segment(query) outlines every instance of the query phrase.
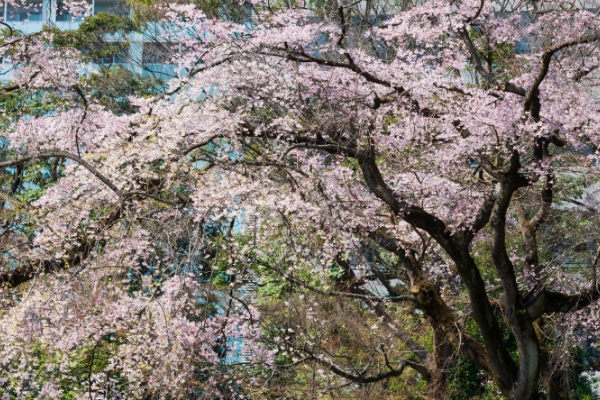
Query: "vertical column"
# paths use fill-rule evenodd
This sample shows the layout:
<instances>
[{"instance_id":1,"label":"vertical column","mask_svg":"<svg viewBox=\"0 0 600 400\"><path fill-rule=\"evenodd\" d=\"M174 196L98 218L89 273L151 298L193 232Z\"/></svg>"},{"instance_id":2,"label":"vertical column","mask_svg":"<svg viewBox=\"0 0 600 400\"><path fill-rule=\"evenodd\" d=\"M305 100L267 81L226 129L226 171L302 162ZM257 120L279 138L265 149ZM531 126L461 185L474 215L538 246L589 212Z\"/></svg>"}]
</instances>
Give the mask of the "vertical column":
<instances>
[{"instance_id":1,"label":"vertical column","mask_svg":"<svg viewBox=\"0 0 600 400\"><path fill-rule=\"evenodd\" d=\"M56 15L57 5L56 0L44 0L43 3L43 20L46 25L53 25L56 21Z\"/></svg>"},{"instance_id":2,"label":"vertical column","mask_svg":"<svg viewBox=\"0 0 600 400\"><path fill-rule=\"evenodd\" d=\"M142 61L143 53L143 43L141 35L136 33L132 33L130 37L131 43L130 41L129 54L130 60L129 62L131 71L137 74L142 75L143 71L143 65Z\"/></svg>"},{"instance_id":3,"label":"vertical column","mask_svg":"<svg viewBox=\"0 0 600 400\"><path fill-rule=\"evenodd\" d=\"M135 73L139 75L143 75L143 35L134 31L129 34L130 46L129 50L130 64L130 70ZM129 16L133 21L134 15L133 8L134 7L130 6L129 12Z\"/></svg>"}]
</instances>

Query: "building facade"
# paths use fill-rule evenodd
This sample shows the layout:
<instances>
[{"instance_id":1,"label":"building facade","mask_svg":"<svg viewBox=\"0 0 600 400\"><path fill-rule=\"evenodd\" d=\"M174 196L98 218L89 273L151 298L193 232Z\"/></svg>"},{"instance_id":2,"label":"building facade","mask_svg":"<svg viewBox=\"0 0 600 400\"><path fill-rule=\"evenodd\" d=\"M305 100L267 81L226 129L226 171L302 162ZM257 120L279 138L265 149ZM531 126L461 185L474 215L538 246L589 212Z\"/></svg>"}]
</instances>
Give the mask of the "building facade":
<instances>
[{"instance_id":1,"label":"building facade","mask_svg":"<svg viewBox=\"0 0 600 400\"><path fill-rule=\"evenodd\" d=\"M2 21L13 29L24 34L30 34L39 32L46 26L53 27L63 31L77 29L86 16L95 15L102 12L117 15L132 15L132 8L124 0L88 0L77 10L67 7L64 0L16 0L15 4L4 2L1 10L3 16ZM119 65L141 75L151 75L159 78L166 79L176 76L174 64L169 65L165 35L161 35L160 28L157 24L150 24L144 33L134 32L128 34L124 37L114 38L114 40L125 40L129 42L129 48L127 54L116 56L109 60L102 60L104 64ZM9 81L11 77L11 65L3 58L2 62L4 72L0 77L0 81ZM106 42L110 42L111 38L106 38Z\"/></svg>"}]
</instances>

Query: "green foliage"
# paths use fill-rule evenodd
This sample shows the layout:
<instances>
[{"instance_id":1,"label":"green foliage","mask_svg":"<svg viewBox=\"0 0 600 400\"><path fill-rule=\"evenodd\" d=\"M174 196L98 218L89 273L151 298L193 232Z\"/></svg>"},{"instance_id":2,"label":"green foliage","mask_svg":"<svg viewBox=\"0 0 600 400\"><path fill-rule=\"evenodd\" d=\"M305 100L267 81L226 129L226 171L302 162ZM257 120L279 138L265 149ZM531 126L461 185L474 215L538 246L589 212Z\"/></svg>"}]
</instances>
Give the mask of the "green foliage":
<instances>
[{"instance_id":1,"label":"green foliage","mask_svg":"<svg viewBox=\"0 0 600 400\"><path fill-rule=\"evenodd\" d=\"M46 160L36 160L28 164L27 168L17 167L3 170L0 174L0 191L4 193L3 201L18 202L28 204L40 198L48 187L56 182L63 172L63 164L54 158ZM67 100L48 90L27 91L24 88L0 93L0 107L2 111L0 115L0 132L10 129L10 125L20 118L38 117L51 114L58 109L67 106ZM15 151L7 148L8 143L0 136L0 161L13 159L17 156Z\"/></svg>"},{"instance_id":2,"label":"green foliage","mask_svg":"<svg viewBox=\"0 0 600 400\"><path fill-rule=\"evenodd\" d=\"M515 58L516 51L515 46L511 43L493 43L489 41L489 37L476 28L469 29L469 35L474 42L478 44L479 56L484 65L484 68L498 77L500 81L510 81L513 77L513 62ZM487 81L482 81L481 84L487 85Z\"/></svg>"},{"instance_id":3,"label":"green foliage","mask_svg":"<svg viewBox=\"0 0 600 400\"><path fill-rule=\"evenodd\" d=\"M118 115L132 113L137 111L137 107L133 106L130 101L129 96L148 97L161 93L164 89L164 82L154 77L147 77L141 76L127 69L120 66L113 66L110 68L102 67L98 73L85 78L85 82L91 90L91 96L96 99L103 105Z\"/></svg>"},{"instance_id":4,"label":"green foliage","mask_svg":"<svg viewBox=\"0 0 600 400\"><path fill-rule=\"evenodd\" d=\"M450 399L455 400L464 400L481 399L489 400L502 399L486 374L481 372L479 368L464 358L460 357L453 364L449 378L448 388L450 395Z\"/></svg>"},{"instance_id":5,"label":"green foliage","mask_svg":"<svg viewBox=\"0 0 600 400\"><path fill-rule=\"evenodd\" d=\"M31 117L38 117L52 113L58 108L63 106L67 103L65 99L52 92L41 90L32 92L23 88L0 93L0 130L6 130L10 123L18 118L20 118L24 115Z\"/></svg>"},{"instance_id":6,"label":"green foliage","mask_svg":"<svg viewBox=\"0 0 600 400\"><path fill-rule=\"evenodd\" d=\"M209 19L220 19L237 23L243 23L244 17L250 13L245 4L238 1L226 0L193 0L186 2L189 4L194 4L196 8L203 11ZM134 19L137 24L143 24L150 20L155 20L161 16L156 10L154 6L160 3L158 0L129 0L128 3L133 7L134 13ZM275 8L275 3L270 5Z\"/></svg>"},{"instance_id":7,"label":"green foliage","mask_svg":"<svg viewBox=\"0 0 600 400\"><path fill-rule=\"evenodd\" d=\"M84 20L77 29L73 30L61 31L56 28L48 27L44 29L54 33L54 45L74 48L83 52L87 61L99 63L104 59L111 58L119 55L129 48L129 42L125 40L113 41L107 42L105 39L106 35L124 35L136 31L140 31L132 19L126 16L119 16L101 12Z\"/></svg>"},{"instance_id":8,"label":"green foliage","mask_svg":"<svg viewBox=\"0 0 600 400\"><path fill-rule=\"evenodd\" d=\"M114 15L101 12L84 20L75 30L60 31L56 28L44 28L54 33L54 45L75 48L83 53L83 60L97 64L98 69L95 73L82 77L82 84L94 99L111 111L118 115L136 112L138 108L131 105L130 96L148 97L160 94L164 89L164 82L154 77L147 77L141 76L119 65L112 65L113 60L117 57L127 59L130 43L125 36L133 32L142 32L144 26L128 16ZM106 37L110 36L111 40L107 42Z\"/></svg>"},{"instance_id":9,"label":"green foliage","mask_svg":"<svg viewBox=\"0 0 600 400\"><path fill-rule=\"evenodd\" d=\"M118 345L118 341L115 334L102 336L96 344L65 352L50 352L47 346L42 343L38 343L34 346L33 351L29 356L34 358L38 361L35 369L31 372L35 377L35 381L38 387L38 391L33 391L36 397L26 397L27 400L37 398L42 387L48 382L54 382L62 393L60 398L64 400L75 400L78 393L85 392L89 387L93 387L93 382L91 378L94 374L105 371ZM13 376L4 381L0 379L0 395L7 395L11 398L21 398L20 389L33 389L21 387L20 377ZM110 379L118 386L124 387L118 371L105 372L106 379ZM61 376L58 381L55 376Z\"/></svg>"},{"instance_id":10,"label":"green foliage","mask_svg":"<svg viewBox=\"0 0 600 400\"><path fill-rule=\"evenodd\" d=\"M584 366L583 360L586 355L582 347L578 346L573 353L574 362L569 379L572 392L574 399L589 400L596 400L599 398L592 389L593 383L597 383L597 378L592 378L591 376L583 373L591 370Z\"/></svg>"}]
</instances>

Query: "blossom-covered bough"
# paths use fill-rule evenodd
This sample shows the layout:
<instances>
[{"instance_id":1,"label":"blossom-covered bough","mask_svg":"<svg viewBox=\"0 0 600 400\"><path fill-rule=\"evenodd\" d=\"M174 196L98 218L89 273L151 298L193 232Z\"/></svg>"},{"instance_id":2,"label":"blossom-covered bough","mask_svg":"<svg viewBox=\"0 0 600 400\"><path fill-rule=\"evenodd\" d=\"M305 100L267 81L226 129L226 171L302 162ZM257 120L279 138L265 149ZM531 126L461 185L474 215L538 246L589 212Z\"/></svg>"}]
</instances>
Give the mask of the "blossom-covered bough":
<instances>
[{"instance_id":1,"label":"blossom-covered bough","mask_svg":"<svg viewBox=\"0 0 600 400\"><path fill-rule=\"evenodd\" d=\"M434 398L445 397L450 359L463 356L486 374L504 397L514 399L565 399L569 397L568 341L596 333L598 290L595 247L583 255L574 238L593 244L598 229L581 221L594 209L593 198L574 199L573 192L595 182L600 115L595 87L599 62L600 21L593 3L450 1L434 0L399 6L385 3L277 4L255 1L241 24L207 18L192 5L160 5L165 35L180 43L173 55L181 75L161 97L132 99L139 112L118 117L94 103L80 80L81 65L73 51L51 46L51 35L5 40L20 65L10 90L44 91L59 97L55 111L38 117L16 117L5 135L15 154L0 165L10 169L42 158L59 159L65 174L34 203L11 214L17 227L27 223L29 237L9 229L2 268L5 296L0 324L2 367L15 378L2 382L5 391L57 397L71 366L88 365L71 386L90 397L170 394L174 397L252 395L248 379L222 369L223 338L241 334L256 356L247 363L271 368L273 355L257 344L259 315L235 295L235 286L259 273L273 273L311 295L367 303L379 319L371 328L389 339L373 346L373 363L365 365L336 357L334 347L317 339L308 322L287 327L271 341L294 360L291 365L316 364L345 383L369 384L400 376L409 368L419 373ZM435 338L433 350L418 343L389 310L406 307L423 312ZM211 287L205 278L212 268L223 271L231 286L222 312L210 312L202 294ZM223 228L209 239L206 227L221 223ZM43 374L33 369L41 353L45 354ZM333 266L339 271L333 284L327 277ZM94 364L96 349L104 362ZM398 340L411 351L398 351ZM306 309L306 321L317 318ZM566 206L571 199L582 207Z\"/></svg>"}]
</instances>

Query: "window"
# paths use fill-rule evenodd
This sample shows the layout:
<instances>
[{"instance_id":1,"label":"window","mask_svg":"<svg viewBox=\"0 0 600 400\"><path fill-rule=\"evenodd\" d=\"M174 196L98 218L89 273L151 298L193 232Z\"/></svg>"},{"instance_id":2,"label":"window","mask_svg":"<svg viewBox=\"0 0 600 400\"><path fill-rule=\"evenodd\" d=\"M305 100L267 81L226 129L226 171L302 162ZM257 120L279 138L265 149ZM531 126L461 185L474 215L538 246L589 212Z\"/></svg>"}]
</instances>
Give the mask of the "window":
<instances>
[{"instance_id":1,"label":"window","mask_svg":"<svg viewBox=\"0 0 600 400\"><path fill-rule=\"evenodd\" d=\"M7 21L19 22L20 21L43 21L43 0L16 0L13 4L6 2L6 15Z\"/></svg>"},{"instance_id":2,"label":"window","mask_svg":"<svg viewBox=\"0 0 600 400\"><path fill-rule=\"evenodd\" d=\"M129 15L130 9L126 2L121 0L94 0L94 15L103 12L115 15Z\"/></svg>"},{"instance_id":3,"label":"window","mask_svg":"<svg viewBox=\"0 0 600 400\"><path fill-rule=\"evenodd\" d=\"M65 0L57 0L56 7L56 22L63 22L65 21L70 22L80 22L84 19L84 14L89 10L85 10L83 6L79 9L68 8L66 4ZM92 4L91 0L88 0L87 3L90 8Z\"/></svg>"},{"instance_id":4,"label":"window","mask_svg":"<svg viewBox=\"0 0 600 400\"><path fill-rule=\"evenodd\" d=\"M106 57L102 57L100 61L103 64L111 65L112 64L125 64L128 62L129 56L126 50L121 50L120 53L113 56Z\"/></svg>"},{"instance_id":5,"label":"window","mask_svg":"<svg viewBox=\"0 0 600 400\"><path fill-rule=\"evenodd\" d=\"M152 42L148 43L144 43L143 48L142 62L144 65L153 64L168 64L170 61L171 52L169 51L169 47L171 47L173 43L161 43Z\"/></svg>"}]
</instances>

